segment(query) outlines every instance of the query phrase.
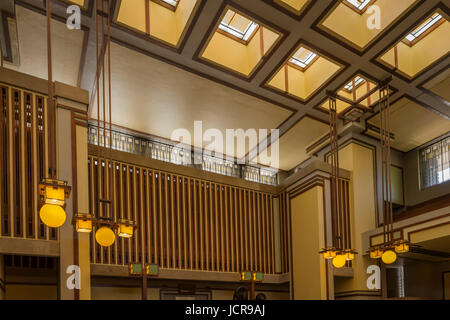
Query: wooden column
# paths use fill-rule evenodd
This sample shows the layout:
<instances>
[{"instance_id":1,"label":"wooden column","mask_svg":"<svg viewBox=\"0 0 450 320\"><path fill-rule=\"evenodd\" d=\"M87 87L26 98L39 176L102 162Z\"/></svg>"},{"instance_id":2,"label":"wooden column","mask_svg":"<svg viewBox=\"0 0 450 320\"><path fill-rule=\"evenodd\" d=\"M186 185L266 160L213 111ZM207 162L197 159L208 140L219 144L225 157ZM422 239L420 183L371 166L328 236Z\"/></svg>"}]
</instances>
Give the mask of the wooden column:
<instances>
[{"instance_id":1,"label":"wooden column","mask_svg":"<svg viewBox=\"0 0 450 320\"><path fill-rule=\"evenodd\" d=\"M59 228L60 255L59 266L58 298L62 300L90 299L90 265L89 234L79 234L75 231L72 221L73 215L78 212L83 213L88 213L89 209L88 180L88 172L87 131L85 115L87 106L61 99L57 99L56 107L56 144L57 178L66 181L72 188L70 198L66 200L66 221L63 226ZM73 273L67 274L67 268L72 265L80 267L80 290L68 289L67 280Z\"/></svg>"},{"instance_id":2,"label":"wooden column","mask_svg":"<svg viewBox=\"0 0 450 320\"><path fill-rule=\"evenodd\" d=\"M4 300L5 298L6 290L5 279L4 260L4 256L2 255L0 255L0 300Z\"/></svg>"}]
</instances>

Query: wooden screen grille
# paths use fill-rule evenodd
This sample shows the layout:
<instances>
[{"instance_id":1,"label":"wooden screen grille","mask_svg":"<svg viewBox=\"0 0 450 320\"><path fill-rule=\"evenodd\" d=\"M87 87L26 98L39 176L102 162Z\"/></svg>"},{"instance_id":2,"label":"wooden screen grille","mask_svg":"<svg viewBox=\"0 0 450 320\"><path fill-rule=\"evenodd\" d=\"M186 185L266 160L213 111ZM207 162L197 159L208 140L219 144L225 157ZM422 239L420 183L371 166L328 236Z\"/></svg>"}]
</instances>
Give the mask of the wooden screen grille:
<instances>
[{"instance_id":1,"label":"wooden screen grille","mask_svg":"<svg viewBox=\"0 0 450 320\"><path fill-rule=\"evenodd\" d=\"M135 220L139 225L134 237L130 239L118 238L114 245L104 249L95 242L95 231L91 235L91 260L95 264L126 265L132 262L143 261L157 264L162 268L230 272L239 272L245 270L255 270L270 274L275 273L272 195L264 193L141 167L90 156L88 160L90 193L89 197L90 211L97 216L102 214L102 208L98 204L98 190L102 195L108 186L108 179L112 179L113 193L113 206L112 215L114 219L127 218Z\"/></svg>"},{"instance_id":2,"label":"wooden screen grille","mask_svg":"<svg viewBox=\"0 0 450 320\"><path fill-rule=\"evenodd\" d=\"M38 94L6 86L0 85L0 144L2 152L0 159L0 202L0 237L8 237L51 240L56 240L56 231L51 232L40 222L39 209L38 183L48 170L46 147L47 143L46 112L46 98Z\"/></svg>"}]
</instances>

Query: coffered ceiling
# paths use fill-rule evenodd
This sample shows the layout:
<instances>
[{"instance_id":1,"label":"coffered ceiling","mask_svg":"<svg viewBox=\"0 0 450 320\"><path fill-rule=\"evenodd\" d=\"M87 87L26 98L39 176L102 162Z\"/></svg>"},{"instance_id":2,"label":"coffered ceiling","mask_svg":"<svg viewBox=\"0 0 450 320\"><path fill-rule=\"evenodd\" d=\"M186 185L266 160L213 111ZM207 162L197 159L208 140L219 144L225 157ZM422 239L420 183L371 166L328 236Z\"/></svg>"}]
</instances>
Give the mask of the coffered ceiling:
<instances>
[{"instance_id":1,"label":"coffered ceiling","mask_svg":"<svg viewBox=\"0 0 450 320\"><path fill-rule=\"evenodd\" d=\"M272 0L179 0L171 9L172 1L160 0L143 0L127 1L111 0L114 102L120 110L114 113L121 125L152 134L167 137L170 126L189 126L183 121L202 120L215 127L280 128L280 150L295 150L300 154L306 153L305 148L320 138L322 131L312 137L300 130L315 125L305 119L314 119L320 123L328 121L327 104L327 89L346 95L352 103L341 105L342 110L353 104L363 105L362 124L370 117L375 127L373 112L377 111L377 92L371 92L380 81L392 76L392 102L404 97L414 102L405 104L404 115L409 117L409 107L415 116L433 109L429 121L446 124L450 116L449 85L448 21L449 1L429 0L373 0L359 9L350 1ZM55 23L53 34L55 73L56 80L79 86L91 92L91 116L95 117L94 105L96 58L94 0L52 0L52 10ZM44 19L45 9L43 0L4 0L1 5L3 16L2 42L5 59L5 66L45 78ZM418 42L410 47L404 40L415 31L437 11L445 21L433 28ZM70 30L64 27L68 3L82 5L82 30ZM416 145L443 133L435 130L434 122L416 124L424 134L412 144ZM380 8L381 29L369 29L366 24L374 10L367 10L373 3ZM412 146L406 142L412 136L400 129L395 137L401 142L398 149L408 151ZM283 169L289 169L304 158L285 156L293 161L283 165ZM363 84L358 83L358 76L364 79ZM16 50L20 55L13 59Z\"/></svg>"}]
</instances>

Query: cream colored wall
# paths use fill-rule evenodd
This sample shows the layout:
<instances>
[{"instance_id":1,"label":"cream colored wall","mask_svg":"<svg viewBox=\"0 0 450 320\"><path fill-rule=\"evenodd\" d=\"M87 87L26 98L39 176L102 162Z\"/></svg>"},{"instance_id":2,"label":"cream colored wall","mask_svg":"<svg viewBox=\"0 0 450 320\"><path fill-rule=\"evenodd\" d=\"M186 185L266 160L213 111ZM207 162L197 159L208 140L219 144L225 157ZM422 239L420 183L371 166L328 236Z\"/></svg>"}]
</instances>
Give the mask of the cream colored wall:
<instances>
[{"instance_id":1,"label":"cream colored wall","mask_svg":"<svg viewBox=\"0 0 450 320\"><path fill-rule=\"evenodd\" d=\"M13 284L8 284L6 287L6 295L5 299L8 300L57 300L57 287L50 285L35 285Z\"/></svg>"},{"instance_id":2,"label":"cream colored wall","mask_svg":"<svg viewBox=\"0 0 450 320\"><path fill-rule=\"evenodd\" d=\"M292 268L293 294L295 300L323 300L327 299L327 285L326 262L318 253L324 246L324 220L323 187L317 186L299 195L291 200L292 255Z\"/></svg>"},{"instance_id":3,"label":"cream colored wall","mask_svg":"<svg viewBox=\"0 0 450 320\"><path fill-rule=\"evenodd\" d=\"M358 252L353 263L354 274L354 278L340 278L335 280L335 294L353 291L368 291L366 284L367 278L366 270L368 266L374 263L374 261L365 256L362 247L361 235L362 233L376 228L376 212L375 195L374 172L374 152L370 149L354 143L350 143L339 151L339 164L340 168L345 169L351 172L350 196L350 200L352 239L352 247Z\"/></svg>"}]
</instances>

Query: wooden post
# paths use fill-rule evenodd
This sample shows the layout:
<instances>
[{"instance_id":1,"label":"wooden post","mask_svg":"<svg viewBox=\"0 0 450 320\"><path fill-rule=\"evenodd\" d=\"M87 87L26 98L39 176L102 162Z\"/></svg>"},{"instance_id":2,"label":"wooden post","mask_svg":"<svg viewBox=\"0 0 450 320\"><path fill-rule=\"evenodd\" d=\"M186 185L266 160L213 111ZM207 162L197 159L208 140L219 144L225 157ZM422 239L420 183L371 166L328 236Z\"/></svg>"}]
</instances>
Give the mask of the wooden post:
<instances>
[{"instance_id":1,"label":"wooden post","mask_svg":"<svg viewBox=\"0 0 450 320\"><path fill-rule=\"evenodd\" d=\"M142 300L147 300L147 276L146 272L145 263L143 263L142 266Z\"/></svg>"}]
</instances>

